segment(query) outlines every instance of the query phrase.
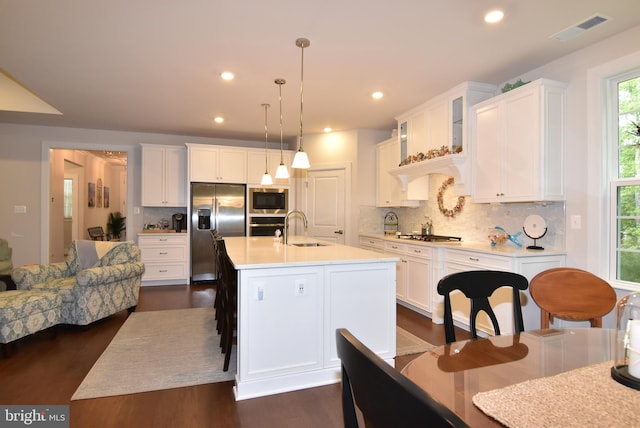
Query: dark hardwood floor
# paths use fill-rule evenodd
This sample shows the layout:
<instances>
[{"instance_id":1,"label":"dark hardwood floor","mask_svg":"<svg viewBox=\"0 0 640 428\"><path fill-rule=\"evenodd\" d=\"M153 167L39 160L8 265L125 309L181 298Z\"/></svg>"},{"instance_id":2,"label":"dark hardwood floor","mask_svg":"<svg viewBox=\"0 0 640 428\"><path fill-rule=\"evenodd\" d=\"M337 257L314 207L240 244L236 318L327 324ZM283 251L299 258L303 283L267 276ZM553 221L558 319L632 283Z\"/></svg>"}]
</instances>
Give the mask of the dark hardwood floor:
<instances>
[{"instance_id":1,"label":"dark hardwood floor","mask_svg":"<svg viewBox=\"0 0 640 428\"><path fill-rule=\"evenodd\" d=\"M8 358L0 359L0 403L5 405L18 404L70 404L71 427L226 427L267 428L342 427L342 419L339 384L236 402L232 390L233 382L226 382L114 397L74 401L69 400L95 362L108 345L127 317L127 312L123 311L85 327L75 326L59 326L16 341L12 344ZM142 287L137 311L145 311L212 306L215 294L214 287L205 285ZM443 326L432 324L430 319L398 305L397 325L435 345L445 344ZM411 355L396 359L396 367L400 369L417 355ZM459 332L459 340L467 337L464 332Z\"/></svg>"}]
</instances>

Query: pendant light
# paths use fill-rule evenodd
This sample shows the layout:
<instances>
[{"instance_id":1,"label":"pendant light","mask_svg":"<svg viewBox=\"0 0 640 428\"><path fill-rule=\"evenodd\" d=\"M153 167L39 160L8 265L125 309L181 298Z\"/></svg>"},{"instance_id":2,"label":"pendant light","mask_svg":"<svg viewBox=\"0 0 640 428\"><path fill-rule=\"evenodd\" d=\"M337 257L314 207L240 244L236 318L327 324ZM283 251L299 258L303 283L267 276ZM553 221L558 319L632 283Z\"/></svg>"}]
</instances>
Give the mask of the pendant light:
<instances>
[{"instance_id":1,"label":"pendant light","mask_svg":"<svg viewBox=\"0 0 640 428\"><path fill-rule=\"evenodd\" d=\"M310 168L310 165L307 154L303 151L303 81L304 59L304 48L310 46L310 41L305 38L298 38L295 42L297 46L301 48L301 74L300 97L300 122L299 145L292 164L292 168L297 169L306 169Z\"/></svg>"},{"instance_id":2,"label":"pendant light","mask_svg":"<svg viewBox=\"0 0 640 428\"><path fill-rule=\"evenodd\" d=\"M270 104L261 104L264 108L265 124L265 172L263 176L261 181L261 185L272 185L273 181L269 173L268 168L268 150L267 146L268 140L267 114L267 110L270 106Z\"/></svg>"},{"instance_id":3,"label":"pendant light","mask_svg":"<svg viewBox=\"0 0 640 428\"><path fill-rule=\"evenodd\" d=\"M278 78L273 81L279 86L279 97L280 119L280 148L281 160L280 164L277 169L275 177L277 179L289 179L289 174L287 166L283 163L283 125L282 102L282 85L286 83L285 79Z\"/></svg>"}]
</instances>

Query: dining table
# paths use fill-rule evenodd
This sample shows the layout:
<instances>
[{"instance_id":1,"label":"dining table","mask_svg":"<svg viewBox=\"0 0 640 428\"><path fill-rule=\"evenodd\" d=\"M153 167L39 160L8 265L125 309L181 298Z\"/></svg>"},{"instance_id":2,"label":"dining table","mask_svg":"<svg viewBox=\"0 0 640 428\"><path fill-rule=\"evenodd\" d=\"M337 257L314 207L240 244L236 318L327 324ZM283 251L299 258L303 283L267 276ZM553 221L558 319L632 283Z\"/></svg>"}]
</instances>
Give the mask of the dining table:
<instances>
[{"instance_id":1,"label":"dining table","mask_svg":"<svg viewBox=\"0 0 640 428\"><path fill-rule=\"evenodd\" d=\"M640 426L640 417L636 417L636 406L640 404L640 392L617 383L610 377L610 369L613 364L616 342L616 330L597 328L570 328L525 331L517 334L459 341L435 348L419 356L404 367L401 372L441 403L453 411L471 427L522 426L578 426L584 422L576 412L586 419L593 418L588 411L578 411L585 408L608 415L611 420L591 419L589 426L624 426L627 421L638 423L625 426Z\"/></svg>"}]
</instances>

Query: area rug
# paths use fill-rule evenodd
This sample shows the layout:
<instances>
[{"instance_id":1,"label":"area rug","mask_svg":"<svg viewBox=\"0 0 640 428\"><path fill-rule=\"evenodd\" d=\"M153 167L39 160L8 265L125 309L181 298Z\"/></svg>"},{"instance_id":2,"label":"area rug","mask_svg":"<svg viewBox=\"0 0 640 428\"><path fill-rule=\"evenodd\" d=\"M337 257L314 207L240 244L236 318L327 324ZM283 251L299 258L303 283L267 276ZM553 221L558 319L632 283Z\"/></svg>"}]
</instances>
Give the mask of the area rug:
<instances>
[{"instance_id":1,"label":"area rug","mask_svg":"<svg viewBox=\"0 0 640 428\"><path fill-rule=\"evenodd\" d=\"M73 396L72 400L86 399L176 388L231 380L235 378L236 368L235 346L232 348L231 363L227 373L222 370L224 358L219 346L220 338L215 329L214 309L210 308L187 309L141 312L135 312L130 315L107 348L91 369Z\"/></svg>"},{"instance_id":2,"label":"area rug","mask_svg":"<svg viewBox=\"0 0 640 428\"><path fill-rule=\"evenodd\" d=\"M435 346L419 338L405 330L397 326L396 335L396 357L419 353L422 353L434 348Z\"/></svg>"}]
</instances>

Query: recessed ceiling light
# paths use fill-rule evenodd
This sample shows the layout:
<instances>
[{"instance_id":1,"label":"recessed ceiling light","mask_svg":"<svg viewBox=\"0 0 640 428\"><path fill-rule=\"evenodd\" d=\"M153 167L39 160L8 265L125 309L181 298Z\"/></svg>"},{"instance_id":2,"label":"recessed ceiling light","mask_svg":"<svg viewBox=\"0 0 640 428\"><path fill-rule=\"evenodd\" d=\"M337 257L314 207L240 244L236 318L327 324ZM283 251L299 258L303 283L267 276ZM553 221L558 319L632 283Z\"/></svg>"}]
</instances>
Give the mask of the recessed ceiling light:
<instances>
[{"instance_id":1,"label":"recessed ceiling light","mask_svg":"<svg viewBox=\"0 0 640 428\"><path fill-rule=\"evenodd\" d=\"M326 127L322 130L326 133L328 133L332 131L332 128L328 127Z\"/></svg>"},{"instance_id":2,"label":"recessed ceiling light","mask_svg":"<svg viewBox=\"0 0 640 428\"><path fill-rule=\"evenodd\" d=\"M488 23L496 23L502 20L504 16L504 12L500 10L495 10L488 12L485 16L484 20Z\"/></svg>"},{"instance_id":3,"label":"recessed ceiling light","mask_svg":"<svg viewBox=\"0 0 640 428\"><path fill-rule=\"evenodd\" d=\"M380 99L382 98L384 94L382 92L378 91L375 92L371 94L372 98L376 99Z\"/></svg>"},{"instance_id":4,"label":"recessed ceiling light","mask_svg":"<svg viewBox=\"0 0 640 428\"><path fill-rule=\"evenodd\" d=\"M223 80L229 81L234 79L234 73L229 71L225 71L220 74L220 75Z\"/></svg>"},{"instance_id":5,"label":"recessed ceiling light","mask_svg":"<svg viewBox=\"0 0 640 428\"><path fill-rule=\"evenodd\" d=\"M218 116L214 118L214 122L220 124L224 122L224 118L219 116Z\"/></svg>"}]
</instances>

